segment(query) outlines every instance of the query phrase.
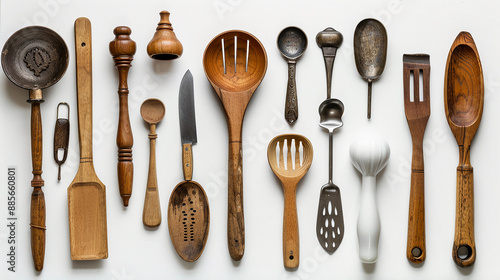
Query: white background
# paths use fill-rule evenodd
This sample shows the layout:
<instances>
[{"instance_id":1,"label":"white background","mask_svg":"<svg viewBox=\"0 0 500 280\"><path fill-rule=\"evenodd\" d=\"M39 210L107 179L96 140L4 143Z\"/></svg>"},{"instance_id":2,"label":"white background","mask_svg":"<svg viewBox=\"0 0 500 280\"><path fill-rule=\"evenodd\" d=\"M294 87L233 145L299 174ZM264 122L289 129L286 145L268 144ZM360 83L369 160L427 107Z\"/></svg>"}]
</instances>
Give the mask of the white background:
<instances>
[{"instance_id":1,"label":"white background","mask_svg":"<svg viewBox=\"0 0 500 280\"><path fill-rule=\"evenodd\" d=\"M0 75L1 106L0 195L0 279L21 279L127 279L387 279L499 279L495 269L500 241L500 216L496 214L500 192L498 172L498 112L500 84L498 70L500 38L497 34L500 23L496 1L245 1L241 0L177 1L74 1L63 0L5 1L1 2L0 44L4 44L10 35L24 26L36 24L52 28L64 38L70 51L70 63L64 78L43 93L42 116L44 140L43 178L47 209L47 232L45 266L40 275L34 271L30 245L29 215L31 171L28 92L10 83L4 75ZM244 121L244 185L246 249L241 263L232 263L227 250L226 222L227 208L227 129L223 110L204 74L202 60L204 48L215 35L230 29L244 29L261 40L268 54L268 72L251 101ZM471 154L475 183L475 219L477 258L475 265L465 269L457 267L451 257L454 230L456 170L458 149L444 116L443 93L444 70L449 47L461 30L469 31L475 39L482 62L485 84L485 104L482 122L474 140ZM74 262L70 260L66 189L76 174L79 160L73 25L76 17L87 16L92 22L93 58L94 160L97 174L107 188L107 203L109 259L101 261ZM194 179L204 187L209 197L211 215L210 232L204 253L196 263L187 263L178 257L169 239L166 212L169 195L176 184L182 180L180 136L177 105L180 80L188 68L194 74L198 138L198 144L194 146ZM411 152L411 139L404 113L402 81L402 57L404 53L429 53L431 60L431 115L425 135L427 259L422 266L414 266L406 260L406 248ZM345 103L344 126L334 136L334 181L341 188L344 211L345 235L340 248L331 256L324 252L317 241L315 230L318 198L321 186L328 181L328 135L318 127L318 106L326 96L325 69L321 50L315 43L316 33L331 25L344 35L344 43L338 50L333 73L333 95ZM301 250L299 270L294 272L285 271L282 261L282 225L283 197L280 184L268 166L266 152L270 138L282 133L301 133L312 141L315 153L311 168L298 187L297 197ZM387 139L391 148L391 158L388 166L378 177L377 195L382 225L378 262L374 265L364 265L359 261L356 228L361 178L350 162L348 151L351 142L367 131L378 133ZM113 29L121 24L132 28L131 38L137 42L137 51L129 75L129 108L134 137L134 188L129 208L124 208L118 190L116 170L117 148L115 142L118 115L117 74L107 45L114 38ZM387 28L389 44L386 68L381 78L373 84L372 120L366 120L366 84L356 71L352 49L353 35L357 23L368 16L378 18ZM149 97L159 98L166 104L167 114L157 131L158 176L163 222L156 230L146 229L141 222L149 156L148 128L140 117L139 105ZM306 31L309 41L308 49L297 65L299 121L291 128L283 118L287 66L276 46L277 34L291 24ZM154 61L147 56L146 47L152 37L159 19L158 12L170 10L174 31L184 46L183 57L174 61ZM8 272L6 263L7 233L6 175L8 166L18 167L18 190L17 273ZM57 103L67 101L71 107L70 155L62 168L62 180L57 182L57 167L52 155L53 137Z\"/></svg>"}]
</instances>

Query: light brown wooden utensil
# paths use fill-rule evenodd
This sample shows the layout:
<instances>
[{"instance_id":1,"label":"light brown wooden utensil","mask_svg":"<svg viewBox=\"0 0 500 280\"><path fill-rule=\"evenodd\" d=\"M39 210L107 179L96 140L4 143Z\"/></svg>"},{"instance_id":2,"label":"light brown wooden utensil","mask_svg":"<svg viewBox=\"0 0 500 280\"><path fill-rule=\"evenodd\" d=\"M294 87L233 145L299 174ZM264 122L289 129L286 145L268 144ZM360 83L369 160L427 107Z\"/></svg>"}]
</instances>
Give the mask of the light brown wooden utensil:
<instances>
[{"instance_id":1,"label":"light brown wooden utensil","mask_svg":"<svg viewBox=\"0 0 500 280\"><path fill-rule=\"evenodd\" d=\"M404 99L404 104L406 117L412 138L412 143L413 149L412 156L411 179L411 184L409 204L409 210L407 244L407 259L414 263L420 263L424 261L426 256L425 239L425 217L424 172L423 139L425 130L430 114L430 66L429 55L424 54L412 55L404 54L403 59ZM411 84L410 79L413 79L413 88L409 88ZM422 77L422 82L423 88L420 88L420 79ZM422 101L418 94L422 92Z\"/></svg>"},{"instance_id":2,"label":"light brown wooden utensil","mask_svg":"<svg viewBox=\"0 0 500 280\"><path fill-rule=\"evenodd\" d=\"M136 49L136 43L130 38L131 28L124 26L119 26L114 29L115 39L109 43L109 48L119 74L119 84L118 88L119 102L119 118L117 135L118 157L117 169L119 190L124 206L128 206L132 192L134 168L133 167L132 149L133 143L133 136L129 118L128 103L128 97L129 93L127 80L128 74Z\"/></svg>"},{"instance_id":3,"label":"light brown wooden utensil","mask_svg":"<svg viewBox=\"0 0 500 280\"><path fill-rule=\"evenodd\" d=\"M91 22L86 18L78 18L75 22L75 41L76 61L78 118L80 153L80 163L78 171L72 183L68 188L68 198L71 260L87 260L106 259L108 255L106 209L106 193L104 184L99 180L95 172L93 163L92 138L92 63L91 36Z\"/></svg>"},{"instance_id":4,"label":"light brown wooden utensil","mask_svg":"<svg viewBox=\"0 0 500 280\"><path fill-rule=\"evenodd\" d=\"M459 164L457 168L456 209L455 233L452 256L456 264L462 267L470 266L475 262L476 254L474 235L474 199L473 168L470 162L470 153L471 143L480 123L483 111L484 93L484 85L482 68L477 49L472 36L467 32L461 32L454 41L450 49L446 65L444 85L444 101L446 118L459 147Z\"/></svg>"},{"instance_id":5,"label":"light brown wooden utensil","mask_svg":"<svg viewBox=\"0 0 500 280\"><path fill-rule=\"evenodd\" d=\"M150 143L150 157L148 178L143 211L143 225L150 227L156 227L160 225L161 221L161 211L157 179L156 166L156 140L157 136L156 131L156 126L163 118L165 114L165 105L158 99L152 99L145 100L141 106L141 115L146 122L150 125L150 131L149 135Z\"/></svg>"},{"instance_id":6,"label":"light brown wooden utensil","mask_svg":"<svg viewBox=\"0 0 500 280\"><path fill-rule=\"evenodd\" d=\"M283 134L272 139L268 146L267 154L270 167L282 183L284 198L283 242L283 259L285 268L297 268L299 265L299 237L296 198L296 191L298 183L308 171L312 163L313 155L313 150L311 142L304 136L296 134Z\"/></svg>"},{"instance_id":7,"label":"light brown wooden utensil","mask_svg":"<svg viewBox=\"0 0 500 280\"><path fill-rule=\"evenodd\" d=\"M223 32L215 37L206 47L203 58L203 63L206 76L212 85L222 104L226 114L229 138L228 181L228 245L231 258L237 261L243 257L245 244L244 227L243 200L242 127L245 111L252 96L264 77L267 69L267 54L261 42L255 37L249 33L237 30Z\"/></svg>"}]
</instances>

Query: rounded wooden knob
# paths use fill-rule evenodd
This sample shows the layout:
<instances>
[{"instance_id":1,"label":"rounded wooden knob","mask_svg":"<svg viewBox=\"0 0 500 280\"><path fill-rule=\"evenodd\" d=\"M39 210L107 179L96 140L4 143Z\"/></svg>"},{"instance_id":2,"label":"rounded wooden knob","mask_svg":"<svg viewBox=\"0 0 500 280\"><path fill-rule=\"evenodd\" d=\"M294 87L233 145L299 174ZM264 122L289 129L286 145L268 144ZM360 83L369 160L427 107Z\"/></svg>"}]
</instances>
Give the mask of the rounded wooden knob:
<instances>
[{"instance_id":1,"label":"rounded wooden knob","mask_svg":"<svg viewBox=\"0 0 500 280\"><path fill-rule=\"evenodd\" d=\"M133 56L136 51L136 43L130 38L131 30L128 26L119 26L114 29L115 39L111 41L109 46L111 55L114 57L122 55Z\"/></svg>"},{"instance_id":2,"label":"rounded wooden knob","mask_svg":"<svg viewBox=\"0 0 500 280\"><path fill-rule=\"evenodd\" d=\"M156 31L152 39L149 43L147 47L147 51L149 56L154 59L163 60L170 60L178 58L182 55L183 47L173 31L172 25L169 20L170 13L167 11L161 11L160 14L160 21L157 26Z\"/></svg>"}]
</instances>

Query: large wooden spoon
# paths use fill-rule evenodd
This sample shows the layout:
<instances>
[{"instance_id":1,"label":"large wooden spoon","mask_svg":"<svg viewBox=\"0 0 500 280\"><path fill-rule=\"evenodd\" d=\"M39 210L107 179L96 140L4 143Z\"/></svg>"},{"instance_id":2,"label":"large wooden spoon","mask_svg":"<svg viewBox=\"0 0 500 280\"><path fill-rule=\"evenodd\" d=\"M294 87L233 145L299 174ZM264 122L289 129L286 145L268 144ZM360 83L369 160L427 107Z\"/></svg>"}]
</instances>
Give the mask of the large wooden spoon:
<instances>
[{"instance_id":1,"label":"large wooden spoon","mask_svg":"<svg viewBox=\"0 0 500 280\"><path fill-rule=\"evenodd\" d=\"M229 138L228 181L228 242L229 252L233 260L238 261L243 257L245 241L244 234L243 199L242 132L242 125L245 112L251 98L264 77L267 69L267 54L261 42L255 37L249 33L237 30L223 32L215 37L206 47L203 58L203 62L205 73L222 103L226 115Z\"/></svg>"},{"instance_id":2,"label":"large wooden spoon","mask_svg":"<svg viewBox=\"0 0 500 280\"><path fill-rule=\"evenodd\" d=\"M470 146L481 120L483 108L484 94L484 86L482 69L479 55L472 37L468 32L461 32L452 44L447 61L444 86L444 101L446 118L459 147L459 164L457 168L456 212L455 233L452 255L456 264L462 267L470 266L475 262L476 254L474 235L474 198L473 169L470 162Z\"/></svg>"}]
</instances>

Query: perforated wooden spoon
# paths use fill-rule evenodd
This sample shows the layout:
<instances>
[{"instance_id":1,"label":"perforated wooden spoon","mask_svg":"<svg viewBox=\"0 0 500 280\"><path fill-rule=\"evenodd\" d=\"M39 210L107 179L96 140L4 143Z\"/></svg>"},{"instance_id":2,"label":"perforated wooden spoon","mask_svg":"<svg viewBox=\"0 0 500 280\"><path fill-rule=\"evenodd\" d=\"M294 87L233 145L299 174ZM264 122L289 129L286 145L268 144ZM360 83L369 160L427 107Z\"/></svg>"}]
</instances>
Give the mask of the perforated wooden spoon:
<instances>
[{"instance_id":1,"label":"perforated wooden spoon","mask_svg":"<svg viewBox=\"0 0 500 280\"><path fill-rule=\"evenodd\" d=\"M269 144L267 154L269 163L272 170L282 183L284 198L283 244L283 259L285 268L297 268L299 264L299 240L298 223L296 201L296 191L298 183L308 171L313 159L313 150L311 142L304 136L296 134L284 134L275 137Z\"/></svg>"}]
</instances>

